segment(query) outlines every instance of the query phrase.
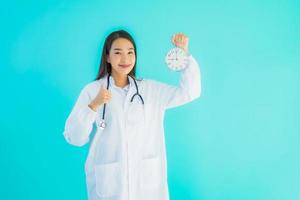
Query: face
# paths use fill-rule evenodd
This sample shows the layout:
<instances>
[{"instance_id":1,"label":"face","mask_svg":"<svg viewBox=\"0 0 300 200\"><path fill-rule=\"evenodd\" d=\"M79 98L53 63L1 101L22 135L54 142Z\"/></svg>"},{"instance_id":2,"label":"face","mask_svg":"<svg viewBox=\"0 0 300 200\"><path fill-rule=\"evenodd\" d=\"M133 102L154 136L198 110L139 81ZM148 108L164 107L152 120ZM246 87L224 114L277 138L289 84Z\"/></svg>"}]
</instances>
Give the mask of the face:
<instances>
[{"instance_id":1,"label":"face","mask_svg":"<svg viewBox=\"0 0 300 200\"><path fill-rule=\"evenodd\" d=\"M107 62L111 64L112 68L112 74L114 74L120 76L127 76L129 73L133 68L135 64L136 59L133 44L128 40L123 38L119 38L113 41L110 51L108 55L107 56Z\"/></svg>"}]
</instances>

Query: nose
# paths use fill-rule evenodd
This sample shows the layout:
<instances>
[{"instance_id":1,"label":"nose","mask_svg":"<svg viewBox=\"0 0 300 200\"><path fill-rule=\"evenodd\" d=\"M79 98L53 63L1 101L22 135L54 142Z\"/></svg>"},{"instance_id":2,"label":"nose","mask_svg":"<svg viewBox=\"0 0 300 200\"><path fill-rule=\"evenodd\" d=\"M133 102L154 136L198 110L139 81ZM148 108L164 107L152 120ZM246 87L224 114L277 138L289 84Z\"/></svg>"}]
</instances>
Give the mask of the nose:
<instances>
[{"instance_id":1,"label":"nose","mask_svg":"<svg viewBox=\"0 0 300 200\"><path fill-rule=\"evenodd\" d=\"M129 56L127 55L122 55L121 58L121 62L127 64L128 60L129 60Z\"/></svg>"}]
</instances>

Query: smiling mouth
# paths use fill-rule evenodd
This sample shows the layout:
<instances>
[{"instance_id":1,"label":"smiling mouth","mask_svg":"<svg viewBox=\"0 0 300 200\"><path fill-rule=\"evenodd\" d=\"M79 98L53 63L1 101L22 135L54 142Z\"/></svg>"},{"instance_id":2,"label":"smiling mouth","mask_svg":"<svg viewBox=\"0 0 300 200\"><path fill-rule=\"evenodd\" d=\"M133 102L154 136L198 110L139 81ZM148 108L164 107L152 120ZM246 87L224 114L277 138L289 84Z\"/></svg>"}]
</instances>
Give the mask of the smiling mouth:
<instances>
[{"instance_id":1,"label":"smiling mouth","mask_svg":"<svg viewBox=\"0 0 300 200\"><path fill-rule=\"evenodd\" d=\"M132 66L130 65L132 64L125 65L121 65L119 64L120 67L125 68Z\"/></svg>"}]
</instances>

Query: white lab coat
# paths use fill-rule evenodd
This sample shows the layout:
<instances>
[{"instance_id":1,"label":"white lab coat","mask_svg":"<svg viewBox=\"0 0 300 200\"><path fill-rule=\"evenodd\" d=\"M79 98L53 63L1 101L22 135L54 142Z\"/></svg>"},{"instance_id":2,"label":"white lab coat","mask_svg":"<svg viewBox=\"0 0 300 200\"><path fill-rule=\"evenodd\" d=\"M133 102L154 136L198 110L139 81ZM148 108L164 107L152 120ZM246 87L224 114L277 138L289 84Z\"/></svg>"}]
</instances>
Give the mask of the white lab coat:
<instances>
[{"instance_id":1,"label":"white lab coat","mask_svg":"<svg viewBox=\"0 0 300 200\"><path fill-rule=\"evenodd\" d=\"M191 54L188 58L187 67L181 71L180 85L178 87L151 80L143 80L137 81L139 91L144 100L144 106L137 96L131 104L130 100L136 90L133 79L129 76L129 89L125 101L119 102L112 90L112 99L107 103L105 116L106 124L106 128L102 130L95 125L96 120L100 120L102 116L103 105L95 112L87 106L95 97L101 85L106 86L107 77L92 82L86 85L82 90L73 109L66 121L64 133L64 136L68 143L78 146L83 146L90 141L89 153L85 163L85 167L88 197L89 200L168 200L169 196L167 178L167 165L163 122L165 109L179 106L192 101L200 96L201 91L200 70L197 62ZM92 138L93 129L95 133Z\"/></svg>"}]
</instances>

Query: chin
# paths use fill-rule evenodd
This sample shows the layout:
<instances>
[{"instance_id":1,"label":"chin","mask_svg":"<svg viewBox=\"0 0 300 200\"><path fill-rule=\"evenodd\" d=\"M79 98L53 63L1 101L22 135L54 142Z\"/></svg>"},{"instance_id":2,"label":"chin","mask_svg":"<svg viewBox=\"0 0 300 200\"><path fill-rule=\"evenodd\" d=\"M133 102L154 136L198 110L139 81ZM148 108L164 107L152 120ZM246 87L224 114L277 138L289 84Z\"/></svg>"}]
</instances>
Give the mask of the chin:
<instances>
[{"instance_id":1,"label":"chin","mask_svg":"<svg viewBox=\"0 0 300 200\"><path fill-rule=\"evenodd\" d=\"M121 69L119 72L120 74L127 75L132 71L132 69L128 70L130 69Z\"/></svg>"},{"instance_id":2,"label":"chin","mask_svg":"<svg viewBox=\"0 0 300 200\"><path fill-rule=\"evenodd\" d=\"M127 71L123 70L125 71L118 71L118 74L126 76L127 75L131 72L129 71L125 70Z\"/></svg>"}]
</instances>

